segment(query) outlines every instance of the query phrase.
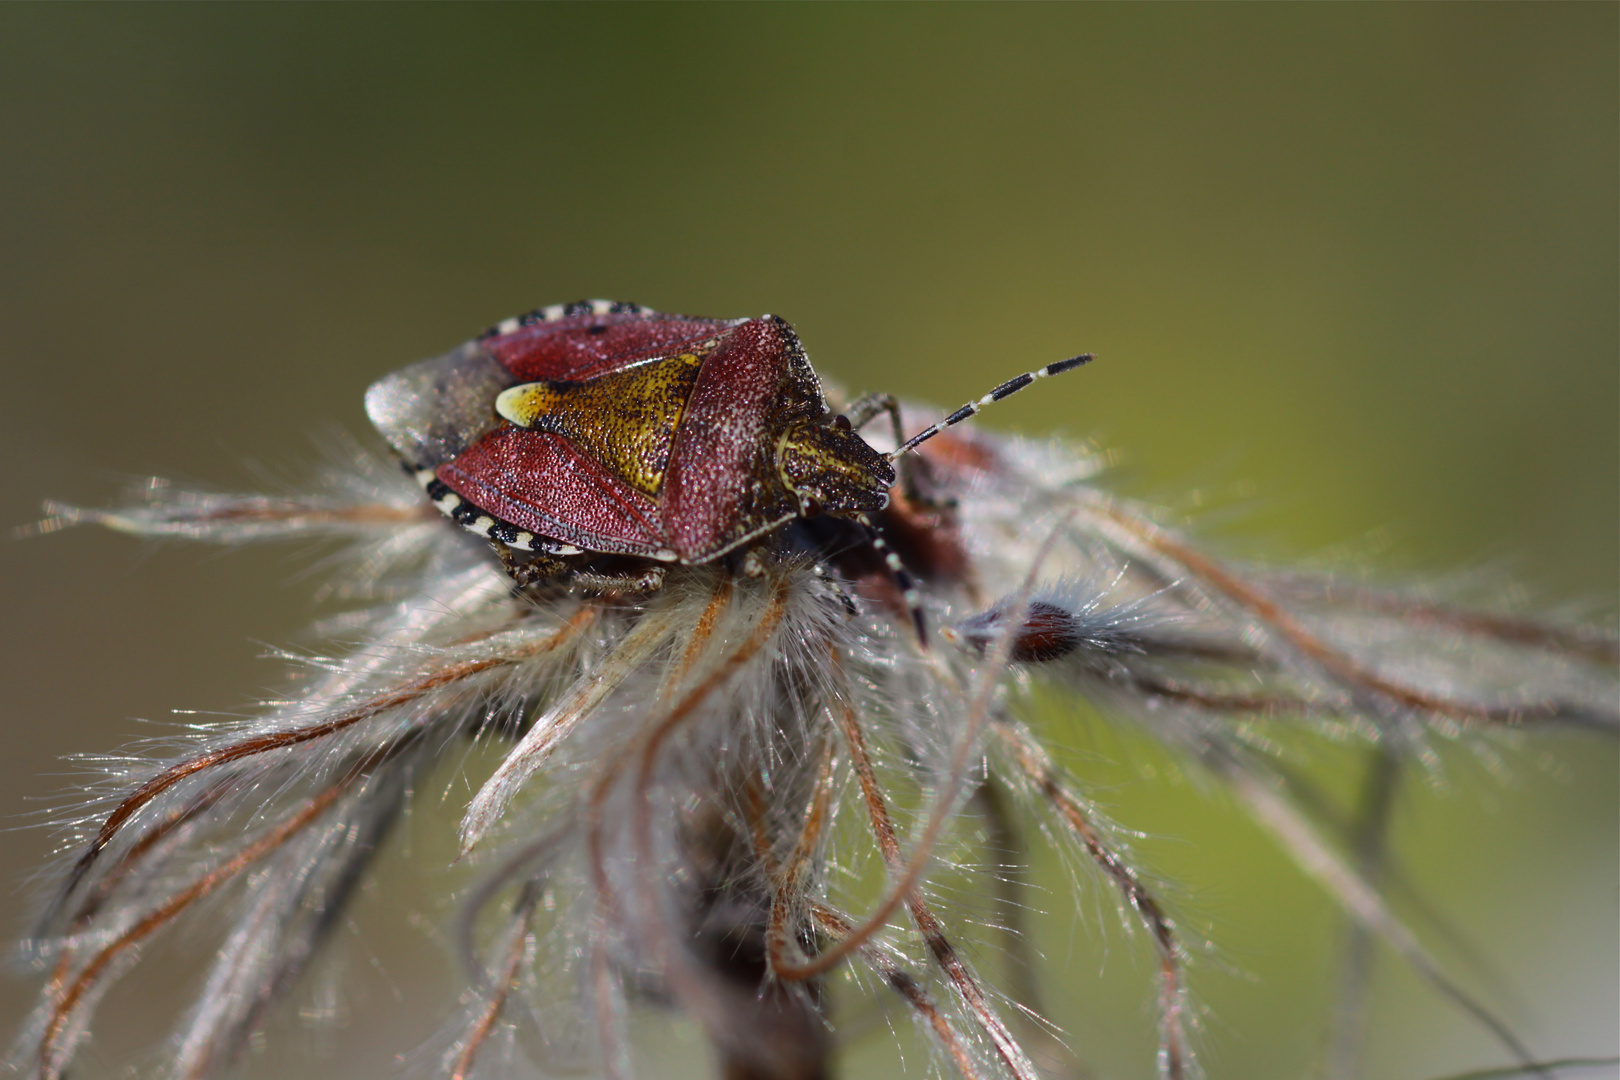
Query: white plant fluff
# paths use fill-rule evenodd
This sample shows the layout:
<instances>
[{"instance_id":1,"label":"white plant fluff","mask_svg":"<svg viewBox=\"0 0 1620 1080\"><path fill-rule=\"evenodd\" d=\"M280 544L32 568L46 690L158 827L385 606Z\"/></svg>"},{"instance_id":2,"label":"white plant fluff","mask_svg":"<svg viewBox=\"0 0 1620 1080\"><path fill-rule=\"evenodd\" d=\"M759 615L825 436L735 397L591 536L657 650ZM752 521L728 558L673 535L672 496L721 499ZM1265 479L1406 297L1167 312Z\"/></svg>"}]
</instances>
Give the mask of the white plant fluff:
<instances>
[{"instance_id":1,"label":"white plant fluff","mask_svg":"<svg viewBox=\"0 0 1620 1080\"><path fill-rule=\"evenodd\" d=\"M204 494L152 481L112 510L51 506L47 527L90 522L132 534L227 544L322 538L341 546L337 594L346 602L324 655L289 655L288 693L248 719L204 724L121 756L84 759L101 777L67 832L58 884L25 948L44 978L38 1005L10 1051L13 1074L38 1080L75 1076L107 988L138 973L148 944L224 913L225 930L187 1014L175 1017L157 1075L190 1080L225 1075L328 937L391 825L420 798L423 779L476 742L501 748L502 762L459 811L461 857L485 874L450 931L469 972L460 1010L415 1062L425 1076L596 1075L620 1080L661 1075L626 1028L635 1010L670 1010L705 1033L723 1078L826 1078L853 1001L888 995L934 1050L920 1072L976 1080L1085 1076L1086 1050L1045 1024L1035 987L969 951L938 881L963 862L1019 863L1018 854L981 852L1009 814L1092 869L1076 885L1112 894L1154 959L1161 1077L1201 1076L1187 974L1199 951L1184 940L1170 902L1078 780L1056 766L1027 723L1035 694L1077 696L1148 732L1234 797L1338 903L1364 939L1384 942L1436 991L1495 1033L1510 1073L1552 1075L1510 1027L1470 996L1391 909L1348 830L1316 813L1307 783L1282 765L1259 726L1285 722L1384 749L1392 773L1424 771L1435 743L1578 726L1613 752L1616 640L1602 631L1456 607L1433 593L1379 589L1358 578L1240 565L1212 554L1169 515L1100 487L1100 457L1083 445L999 436L960 426L922 445L913 459L923 501L897 497L875 526L917 584L924 637L886 560L857 529L783 536L755 577L733 559L669 567L662 589L640 593L585 588L565 580L517 588L485 541L448 522L385 454L358 450L299 496ZM908 424L940 416L908 406Z\"/></svg>"}]
</instances>

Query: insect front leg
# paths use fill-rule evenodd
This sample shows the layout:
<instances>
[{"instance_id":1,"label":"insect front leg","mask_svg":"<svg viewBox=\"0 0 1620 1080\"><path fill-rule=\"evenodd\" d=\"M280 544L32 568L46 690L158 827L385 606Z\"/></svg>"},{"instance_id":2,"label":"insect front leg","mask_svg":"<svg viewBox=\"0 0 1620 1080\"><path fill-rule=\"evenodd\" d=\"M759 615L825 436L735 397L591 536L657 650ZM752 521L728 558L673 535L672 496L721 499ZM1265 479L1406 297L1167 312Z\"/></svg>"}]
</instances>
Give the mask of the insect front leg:
<instances>
[{"instance_id":1,"label":"insect front leg","mask_svg":"<svg viewBox=\"0 0 1620 1080\"><path fill-rule=\"evenodd\" d=\"M897 445L904 441L903 429L898 402L892 394L884 393L872 393L863 396L851 404L845 413L852 427L859 429L882 412L889 412L892 421Z\"/></svg>"},{"instance_id":2,"label":"insect front leg","mask_svg":"<svg viewBox=\"0 0 1620 1080\"><path fill-rule=\"evenodd\" d=\"M845 415L852 427L858 430L881 413L887 412L891 419L896 447L903 445L906 439L898 401L891 393L871 393L859 398L846 410ZM899 483L906 499L913 504L931 509L938 509L942 506L938 501L923 495L917 482L913 458L902 456L893 462Z\"/></svg>"}]
</instances>

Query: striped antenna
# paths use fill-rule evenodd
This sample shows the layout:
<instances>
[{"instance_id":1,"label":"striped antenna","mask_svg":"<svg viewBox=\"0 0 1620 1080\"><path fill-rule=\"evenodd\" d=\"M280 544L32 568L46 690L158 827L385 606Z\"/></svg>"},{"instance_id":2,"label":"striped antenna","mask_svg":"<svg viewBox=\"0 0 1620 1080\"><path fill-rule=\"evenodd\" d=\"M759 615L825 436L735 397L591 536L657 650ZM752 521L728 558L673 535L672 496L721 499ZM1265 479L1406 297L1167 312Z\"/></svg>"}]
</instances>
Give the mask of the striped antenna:
<instances>
[{"instance_id":1,"label":"striped antenna","mask_svg":"<svg viewBox=\"0 0 1620 1080\"><path fill-rule=\"evenodd\" d=\"M916 581L906 569L898 555L884 539L872 519L866 513L856 513L853 518L864 529L869 543L884 561L886 567L899 592L912 621L919 643L925 651L929 647L921 594Z\"/></svg>"},{"instance_id":2,"label":"striped antenna","mask_svg":"<svg viewBox=\"0 0 1620 1080\"><path fill-rule=\"evenodd\" d=\"M1030 385L1038 379L1062 373L1090 362L1093 358L1092 354L1085 354L1055 362L1035 371L1023 374L1004 382L976 401L966 404L939 422L909 439L887 457L892 461L913 450L918 446L946 429L974 416L990 403L1001 400Z\"/></svg>"}]
</instances>

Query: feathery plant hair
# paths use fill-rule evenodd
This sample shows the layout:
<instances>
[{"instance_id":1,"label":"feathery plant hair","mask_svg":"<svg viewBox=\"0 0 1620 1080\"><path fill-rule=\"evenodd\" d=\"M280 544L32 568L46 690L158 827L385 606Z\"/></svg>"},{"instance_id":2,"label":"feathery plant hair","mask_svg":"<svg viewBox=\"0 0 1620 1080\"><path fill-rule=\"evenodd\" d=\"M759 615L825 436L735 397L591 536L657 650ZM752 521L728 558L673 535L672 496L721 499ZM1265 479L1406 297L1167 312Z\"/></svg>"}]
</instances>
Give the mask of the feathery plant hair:
<instances>
[{"instance_id":1,"label":"feathery plant hair","mask_svg":"<svg viewBox=\"0 0 1620 1080\"><path fill-rule=\"evenodd\" d=\"M920 497L899 497L870 523L916 580L907 586L939 634L922 644L895 579L855 524L790 524L775 562L753 579L722 563L671 567L663 589L648 595L591 594L559 584L516 589L484 542L444 520L394 466L364 452L305 497L200 494L153 483L115 510L51 507L49 526L91 522L132 534L222 543L325 537L344 545L346 594L373 600L350 613L331 655L288 659L305 670L295 692L248 719L212 724L128 758L87 759L104 773L92 803L64 825L70 854L26 948L44 975L44 991L8 1059L16 1075L42 1080L74 1076L108 987L135 972L148 945L213 911L229 920L189 1013L176 1019L158 1076L224 1076L329 935L382 841L438 765L478 742L502 747L502 760L465 808L458 835L463 858L484 870L453 933L468 986L423 1072L459 1079L584 1071L619 1080L660 1074L627 1033L633 1009L666 1006L703 1030L727 1079L829 1077L849 995L890 995L934 1050L922 1072L968 1080L1084 1076L1087 1051L1047 1027L1033 982L970 958L937 881L977 846L1004 845L1020 815L1094 871L1082 885L1112 892L1155 958L1159 1076L1175 1080L1201 1076L1187 972L1197 959L1166 896L1075 777L1060 769L1026 722L1034 694L1054 686L1145 730L1225 788L1340 905L1363 943L1382 941L1434 990L1495 1034L1510 1074L1551 1076L1555 1069L1461 986L1392 910L1348 836L1313 810L1318 794L1254 733L1259 720L1326 728L1382 749L1385 809L1400 778L1429 769L1434 742L1571 726L1614 735L1616 640L1590 628L1532 622L1325 576L1242 567L1215 557L1151 509L1098 487L1099 459L1079 446L952 428L975 404L903 443ZM1346 1029L1326 1075L1355 1074L1355 1033ZM1002 892L1017 884L1011 867L990 877Z\"/></svg>"}]
</instances>

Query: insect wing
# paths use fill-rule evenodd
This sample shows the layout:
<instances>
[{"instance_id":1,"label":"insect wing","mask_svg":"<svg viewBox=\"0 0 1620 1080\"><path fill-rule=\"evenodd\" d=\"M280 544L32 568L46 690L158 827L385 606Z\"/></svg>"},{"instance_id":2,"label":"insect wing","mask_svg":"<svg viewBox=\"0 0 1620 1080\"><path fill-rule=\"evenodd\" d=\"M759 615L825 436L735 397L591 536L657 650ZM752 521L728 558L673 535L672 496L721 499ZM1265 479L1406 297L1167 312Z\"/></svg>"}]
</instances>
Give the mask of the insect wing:
<instances>
[{"instance_id":1,"label":"insect wing","mask_svg":"<svg viewBox=\"0 0 1620 1080\"><path fill-rule=\"evenodd\" d=\"M661 557L665 548L658 525L658 506L649 498L634 490L563 435L527 430L508 425L492 432L462 454L437 469L436 476L469 503L518 528L596 552Z\"/></svg>"},{"instance_id":2,"label":"insect wing","mask_svg":"<svg viewBox=\"0 0 1620 1080\"><path fill-rule=\"evenodd\" d=\"M434 468L454 458L499 424L493 405L500 392L522 382L583 380L698 345L725 333L742 320L699 319L658 313L634 304L598 299L545 308L505 321L478 338L443 355L408 366L376 382L367 390L366 407L370 421L411 468Z\"/></svg>"},{"instance_id":3,"label":"insect wing","mask_svg":"<svg viewBox=\"0 0 1620 1080\"><path fill-rule=\"evenodd\" d=\"M432 468L452 459L500 422L491 405L500 392L518 381L476 342L470 342L442 356L412 364L374 383L365 394L365 406L369 419L406 465L412 468Z\"/></svg>"},{"instance_id":4,"label":"insect wing","mask_svg":"<svg viewBox=\"0 0 1620 1080\"><path fill-rule=\"evenodd\" d=\"M796 503L774 475L774 431L789 418L825 411L825 403L795 335L785 322L768 317L738 325L702 366L675 439L662 497L664 525L676 553L684 561L701 564L798 515Z\"/></svg>"}]
</instances>

